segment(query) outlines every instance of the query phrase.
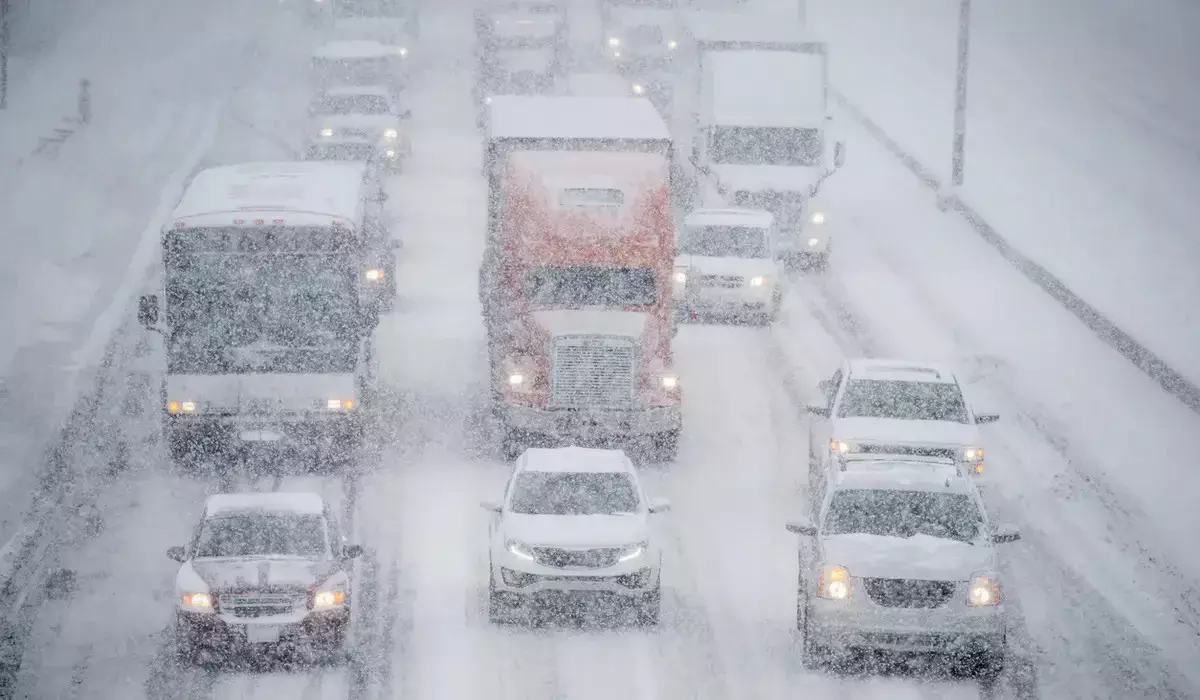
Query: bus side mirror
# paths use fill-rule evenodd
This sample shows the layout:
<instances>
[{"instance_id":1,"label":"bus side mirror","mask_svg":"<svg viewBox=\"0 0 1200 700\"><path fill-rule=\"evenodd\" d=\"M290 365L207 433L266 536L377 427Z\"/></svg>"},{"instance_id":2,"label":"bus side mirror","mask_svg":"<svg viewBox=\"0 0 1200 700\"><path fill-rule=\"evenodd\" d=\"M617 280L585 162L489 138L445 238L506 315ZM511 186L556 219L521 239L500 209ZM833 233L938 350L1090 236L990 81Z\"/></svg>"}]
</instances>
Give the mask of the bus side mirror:
<instances>
[{"instance_id":1,"label":"bus side mirror","mask_svg":"<svg viewBox=\"0 0 1200 700\"><path fill-rule=\"evenodd\" d=\"M157 295L144 295L139 298L137 315L139 324L147 329L154 330L159 320L159 303Z\"/></svg>"}]
</instances>

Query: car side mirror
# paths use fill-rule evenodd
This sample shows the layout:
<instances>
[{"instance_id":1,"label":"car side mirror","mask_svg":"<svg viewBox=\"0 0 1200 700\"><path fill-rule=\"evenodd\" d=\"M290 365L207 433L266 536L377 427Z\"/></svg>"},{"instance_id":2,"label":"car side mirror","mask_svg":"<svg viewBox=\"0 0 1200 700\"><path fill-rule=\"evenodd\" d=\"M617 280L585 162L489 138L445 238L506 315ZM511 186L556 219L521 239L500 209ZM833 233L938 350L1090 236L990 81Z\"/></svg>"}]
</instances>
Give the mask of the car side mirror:
<instances>
[{"instance_id":1,"label":"car side mirror","mask_svg":"<svg viewBox=\"0 0 1200 700\"><path fill-rule=\"evenodd\" d=\"M813 536L817 535L817 528L811 522L806 519L800 518L789 520L786 524L786 528L789 532L800 535Z\"/></svg>"},{"instance_id":2,"label":"car side mirror","mask_svg":"<svg viewBox=\"0 0 1200 700\"><path fill-rule=\"evenodd\" d=\"M1000 418L999 414L975 414L975 424L984 424L997 422Z\"/></svg>"},{"instance_id":3,"label":"car side mirror","mask_svg":"<svg viewBox=\"0 0 1200 700\"><path fill-rule=\"evenodd\" d=\"M668 499L660 497L650 498L648 505L648 512L654 514L667 512L671 510L671 505Z\"/></svg>"},{"instance_id":4,"label":"car side mirror","mask_svg":"<svg viewBox=\"0 0 1200 700\"><path fill-rule=\"evenodd\" d=\"M814 403L806 406L805 410L809 413L818 416L828 418L830 414L829 408L827 405Z\"/></svg>"},{"instance_id":5,"label":"car side mirror","mask_svg":"<svg viewBox=\"0 0 1200 700\"><path fill-rule=\"evenodd\" d=\"M157 295L144 295L139 298L137 315L139 324L145 328L153 330L157 324L159 319L159 303Z\"/></svg>"},{"instance_id":6,"label":"car side mirror","mask_svg":"<svg viewBox=\"0 0 1200 700\"><path fill-rule=\"evenodd\" d=\"M343 558L348 559L352 559L360 557L363 553L363 546L356 544L350 544L343 547Z\"/></svg>"},{"instance_id":7,"label":"car side mirror","mask_svg":"<svg viewBox=\"0 0 1200 700\"><path fill-rule=\"evenodd\" d=\"M998 544L1014 542L1022 538L1019 530L1016 526L1007 524L996 527L992 536L992 541Z\"/></svg>"},{"instance_id":8,"label":"car side mirror","mask_svg":"<svg viewBox=\"0 0 1200 700\"><path fill-rule=\"evenodd\" d=\"M845 143L843 142L836 142L834 149L834 165L835 169L840 169L845 163L846 152Z\"/></svg>"},{"instance_id":9,"label":"car side mirror","mask_svg":"<svg viewBox=\"0 0 1200 700\"><path fill-rule=\"evenodd\" d=\"M501 504L496 502L486 501L480 502L480 507L487 511L499 514L502 510Z\"/></svg>"},{"instance_id":10,"label":"car side mirror","mask_svg":"<svg viewBox=\"0 0 1200 700\"><path fill-rule=\"evenodd\" d=\"M186 551L184 547L180 546L173 546L167 549L167 555L171 560L182 563L186 561Z\"/></svg>"}]
</instances>

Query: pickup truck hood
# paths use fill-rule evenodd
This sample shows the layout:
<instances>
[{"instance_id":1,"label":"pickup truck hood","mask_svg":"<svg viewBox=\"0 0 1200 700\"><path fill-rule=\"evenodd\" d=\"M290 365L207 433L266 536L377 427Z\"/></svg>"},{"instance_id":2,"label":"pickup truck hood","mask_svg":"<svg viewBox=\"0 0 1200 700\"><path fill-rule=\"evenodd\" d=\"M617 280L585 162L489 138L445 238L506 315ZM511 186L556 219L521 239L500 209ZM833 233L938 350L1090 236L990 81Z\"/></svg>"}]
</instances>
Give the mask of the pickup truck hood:
<instances>
[{"instance_id":1,"label":"pickup truck hood","mask_svg":"<svg viewBox=\"0 0 1200 700\"><path fill-rule=\"evenodd\" d=\"M919 534L909 538L858 534L824 536L821 542L825 563L846 567L851 577L946 581L967 581L973 572L990 569L995 565L992 546L983 542L969 543Z\"/></svg>"},{"instance_id":2,"label":"pickup truck hood","mask_svg":"<svg viewBox=\"0 0 1200 700\"><path fill-rule=\"evenodd\" d=\"M752 192L769 191L809 193L811 189L820 179L824 169L818 166L806 167L763 165L734 165L723 164L711 166L722 186L731 191L747 191Z\"/></svg>"},{"instance_id":3,"label":"pickup truck hood","mask_svg":"<svg viewBox=\"0 0 1200 700\"><path fill-rule=\"evenodd\" d=\"M573 334L622 336L637 340L643 338L650 315L644 312L578 309L557 309L532 312L532 318L538 326L551 335L569 335Z\"/></svg>"},{"instance_id":4,"label":"pickup truck hood","mask_svg":"<svg viewBox=\"0 0 1200 700\"><path fill-rule=\"evenodd\" d=\"M402 125L397 117L390 115L372 115L352 114L350 115L327 115L314 118L313 125L318 131L323 128L344 129L348 128L355 129L367 129L379 132L389 128L400 130Z\"/></svg>"},{"instance_id":5,"label":"pickup truck hood","mask_svg":"<svg viewBox=\"0 0 1200 700\"><path fill-rule=\"evenodd\" d=\"M213 412L237 413L244 412L291 412L323 410L328 399L357 399L354 374L300 374L274 373L270 374L187 375L172 375L167 378L167 400L196 402L196 413Z\"/></svg>"},{"instance_id":6,"label":"pickup truck hood","mask_svg":"<svg viewBox=\"0 0 1200 700\"><path fill-rule=\"evenodd\" d=\"M195 559L186 564L212 591L280 587L309 587L329 576L337 567L336 562L295 558L279 558L225 559Z\"/></svg>"},{"instance_id":7,"label":"pickup truck hood","mask_svg":"<svg viewBox=\"0 0 1200 700\"><path fill-rule=\"evenodd\" d=\"M776 261L768 258L763 259L682 255L676 258L676 267L686 267L698 274L748 277L761 276L776 277L778 272Z\"/></svg>"},{"instance_id":8,"label":"pickup truck hood","mask_svg":"<svg viewBox=\"0 0 1200 700\"><path fill-rule=\"evenodd\" d=\"M977 444L978 430L974 425L940 421L883 419L875 418L840 418L835 420L833 427L833 438L839 440L915 446L957 447Z\"/></svg>"},{"instance_id":9,"label":"pickup truck hood","mask_svg":"<svg viewBox=\"0 0 1200 700\"><path fill-rule=\"evenodd\" d=\"M505 537L517 540L532 546L545 546L569 548L620 547L643 541L647 538L647 515L643 513L620 515L555 516L547 515L524 515L507 512L503 515L502 530Z\"/></svg>"}]
</instances>

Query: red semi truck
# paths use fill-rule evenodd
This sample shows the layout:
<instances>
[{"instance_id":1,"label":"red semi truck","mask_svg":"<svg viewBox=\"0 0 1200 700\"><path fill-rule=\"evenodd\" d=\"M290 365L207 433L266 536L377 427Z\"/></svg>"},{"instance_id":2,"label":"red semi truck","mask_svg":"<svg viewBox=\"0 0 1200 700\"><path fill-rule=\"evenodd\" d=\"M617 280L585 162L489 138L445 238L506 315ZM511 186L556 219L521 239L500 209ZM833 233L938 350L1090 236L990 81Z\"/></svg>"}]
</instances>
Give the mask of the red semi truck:
<instances>
[{"instance_id":1,"label":"red semi truck","mask_svg":"<svg viewBox=\"0 0 1200 700\"><path fill-rule=\"evenodd\" d=\"M638 98L540 97L496 96L492 102L485 168L489 179L488 239L480 274L480 296L488 332L493 408L501 426L501 449L507 459L514 459L527 447L541 442L579 444L632 444L658 462L674 460L682 424L679 377L674 373L671 344L676 329L671 299L675 240L670 208L671 141L665 125L649 101Z\"/></svg>"}]
</instances>

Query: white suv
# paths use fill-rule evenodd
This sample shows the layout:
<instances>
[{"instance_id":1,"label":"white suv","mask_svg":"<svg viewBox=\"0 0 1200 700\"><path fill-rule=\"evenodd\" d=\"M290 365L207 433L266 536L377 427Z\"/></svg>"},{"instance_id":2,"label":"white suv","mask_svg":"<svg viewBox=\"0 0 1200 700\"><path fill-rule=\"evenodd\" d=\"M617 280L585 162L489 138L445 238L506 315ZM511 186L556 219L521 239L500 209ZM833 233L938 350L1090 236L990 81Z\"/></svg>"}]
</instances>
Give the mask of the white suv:
<instances>
[{"instance_id":1,"label":"white suv","mask_svg":"<svg viewBox=\"0 0 1200 700\"><path fill-rule=\"evenodd\" d=\"M493 623L506 622L525 603L541 604L570 603L582 596L599 596L634 605L640 625L658 624L661 598L661 552L650 516L670 509L666 499L646 499L633 464L623 451L571 447L556 449L528 449L518 458L501 503L485 502L480 505L493 514L490 522L489 617Z\"/></svg>"},{"instance_id":2,"label":"white suv","mask_svg":"<svg viewBox=\"0 0 1200 700\"><path fill-rule=\"evenodd\" d=\"M813 476L827 470L843 456L850 454L882 454L945 457L966 462L973 473L983 473L984 452L977 425L998 421L998 414L976 413L965 399L956 375L937 365L882 359L856 359L845 362L830 379L819 383L826 399L806 407L810 415L810 472Z\"/></svg>"},{"instance_id":3,"label":"white suv","mask_svg":"<svg viewBox=\"0 0 1200 700\"><path fill-rule=\"evenodd\" d=\"M907 457L863 458L850 459L844 469L833 473L830 485L824 490L816 524L801 519L787 523L788 530L807 537L801 542L796 625L803 638L802 652L806 666L822 664L833 652L866 649L951 655L968 673L992 677L1003 668L1007 627L994 544L1019 540L1019 532L1014 527L994 527L987 516L981 496L957 459Z\"/></svg>"}]
</instances>

